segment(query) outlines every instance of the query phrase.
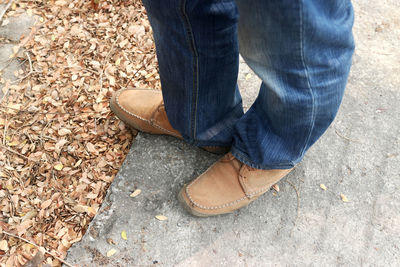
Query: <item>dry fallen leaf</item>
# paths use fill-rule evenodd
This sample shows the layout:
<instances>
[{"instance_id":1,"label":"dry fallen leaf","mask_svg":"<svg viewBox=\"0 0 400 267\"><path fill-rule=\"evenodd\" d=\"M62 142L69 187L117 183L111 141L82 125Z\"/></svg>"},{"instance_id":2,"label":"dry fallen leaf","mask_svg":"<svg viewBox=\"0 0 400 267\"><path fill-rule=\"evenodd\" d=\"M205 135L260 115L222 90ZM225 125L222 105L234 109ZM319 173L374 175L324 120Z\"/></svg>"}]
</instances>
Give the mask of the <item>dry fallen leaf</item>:
<instances>
[{"instance_id":1,"label":"dry fallen leaf","mask_svg":"<svg viewBox=\"0 0 400 267\"><path fill-rule=\"evenodd\" d=\"M121 234L122 239L127 240L127 235L126 231L122 231Z\"/></svg>"},{"instance_id":2,"label":"dry fallen leaf","mask_svg":"<svg viewBox=\"0 0 400 267\"><path fill-rule=\"evenodd\" d=\"M130 194L130 198L131 196L132 198L138 196L140 193L141 195L141 189L137 189L132 193Z\"/></svg>"},{"instance_id":3,"label":"dry fallen leaf","mask_svg":"<svg viewBox=\"0 0 400 267\"><path fill-rule=\"evenodd\" d=\"M89 207L85 205L77 204L79 205L74 206L73 209L74 210L79 213L85 213L83 212L90 213L90 207Z\"/></svg>"},{"instance_id":4,"label":"dry fallen leaf","mask_svg":"<svg viewBox=\"0 0 400 267\"><path fill-rule=\"evenodd\" d=\"M63 136L71 133L71 130L64 128L63 128L59 130L58 133L60 136Z\"/></svg>"},{"instance_id":5,"label":"dry fallen leaf","mask_svg":"<svg viewBox=\"0 0 400 267\"><path fill-rule=\"evenodd\" d=\"M61 152L62 147L68 142L66 139L62 139L58 141L55 146L55 150L57 153Z\"/></svg>"},{"instance_id":6,"label":"dry fallen leaf","mask_svg":"<svg viewBox=\"0 0 400 267\"><path fill-rule=\"evenodd\" d=\"M320 188L324 190L325 192L327 189L327 188L324 184L320 184Z\"/></svg>"},{"instance_id":7,"label":"dry fallen leaf","mask_svg":"<svg viewBox=\"0 0 400 267\"><path fill-rule=\"evenodd\" d=\"M97 154L98 152L94 145L90 142L89 141L86 145L86 147L89 152Z\"/></svg>"},{"instance_id":8,"label":"dry fallen leaf","mask_svg":"<svg viewBox=\"0 0 400 267\"><path fill-rule=\"evenodd\" d=\"M9 143L6 144L9 146L15 146L19 145L19 142L17 141L13 141Z\"/></svg>"},{"instance_id":9,"label":"dry fallen leaf","mask_svg":"<svg viewBox=\"0 0 400 267\"><path fill-rule=\"evenodd\" d=\"M108 256L106 257L110 257L114 255L117 251L117 250L113 248L109 250L106 255Z\"/></svg>"},{"instance_id":10,"label":"dry fallen leaf","mask_svg":"<svg viewBox=\"0 0 400 267\"><path fill-rule=\"evenodd\" d=\"M59 170L57 171L61 171L63 168L63 164L59 163L55 165L54 164L54 169Z\"/></svg>"},{"instance_id":11,"label":"dry fallen leaf","mask_svg":"<svg viewBox=\"0 0 400 267\"><path fill-rule=\"evenodd\" d=\"M343 202L349 202L348 198L343 194L340 194L341 198Z\"/></svg>"},{"instance_id":12,"label":"dry fallen leaf","mask_svg":"<svg viewBox=\"0 0 400 267\"><path fill-rule=\"evenodd\" d=\"M168 219L166 216L162 215L156 215L155 218L160 221L164 221Z\"/></svg>"},{"instance_id":13,"label":"dry fallen leaf","mask_svg":"<svg viewBox=\"0 0 400 267\"><path fill-rule=\"evenodd\" d=\"M111 87L112 85L113 87L116 83L116 81L114 77L110 76L109 79Z\"/></svg>"},{"instance_id":14,"label":"dry fallen leaf","mask_svg":"<svg viewBox=\"0 0 400 267\"><path fill-rule=\"evenodd\" d=\"M82 162L82 159L79 159L74 166L74 168L78 167Z\"/></svg>"},{"instance_id":15,"label":"dry fallen leaf","mask_svg":"<svg viewBox=\"0 0 400 267\"><path fill-rule=\"evenodd\" d=\"M31 219L37 215L37 211L36 210L33 210L29 211L23 216L21 220L22 220L22 222L26 220L27 220Z\"/></svg>"},{"instance_id":16,"label":"dry fallen leaf","mask_svg":"<svg viewBox=\"0 0 400 267\"><path fill-rule=\"evenodd\" d=\"M127 43L128 45L129 40L128 39L124 39L123 41L119 43L119 45L122 49Z\"/></svg>"},{"instance_id":17,"label":"dry fallen leaf","mask_svg":"<svg viewBox=\"0 0 400 267\"><path fill-rule=\"evenodd\" d=\"M9 103L7 106L7 112L12 114L16 114L18 110L19 111L21 108L21 104L17 104Z\"/></svg>"},{"instance_id":18,"label":"dry fallen leaf","mask_svg":"<svg viewBox=\"0 0 400 267\"><path fill-rule=\"evenodd\" d=\"M42 209L46 209L47 208L51 205L52 201L52 199L49 199L47 200L43 202L42 201L41 207Z\"/></svg>"},{"instance_id":19,"label":"dry fallen leaf","mask_svg":"<svg viewBox=\"0 0 400 267\"><path fill-rule=\"evenodd\" d=\"M114 240L110 238L108 238L106 239L107 243L108 243L112 245L115 245L116 244Z\"/></svg>"},{"instance_id":20,"label":"dry fallen leaf","mask_svg":"<svg viewBox=\"0 0 400 267\"><path fill-rule=\"evenodd\" d=\"M277 192L281 191L280 190L279 185L277 184L275 184L271 187Z\"/></svg>"},{"instance_id":21,"label":"dry fallen leaf","mask_svg":"<svg viewBox=\"0 0 400 267\"><path fill-rule=\"evenodd\" d=\"M9 250L8 244L6 240L1 240L0 243L0 250L7 251Z\"/></svg>"}]
</instances>

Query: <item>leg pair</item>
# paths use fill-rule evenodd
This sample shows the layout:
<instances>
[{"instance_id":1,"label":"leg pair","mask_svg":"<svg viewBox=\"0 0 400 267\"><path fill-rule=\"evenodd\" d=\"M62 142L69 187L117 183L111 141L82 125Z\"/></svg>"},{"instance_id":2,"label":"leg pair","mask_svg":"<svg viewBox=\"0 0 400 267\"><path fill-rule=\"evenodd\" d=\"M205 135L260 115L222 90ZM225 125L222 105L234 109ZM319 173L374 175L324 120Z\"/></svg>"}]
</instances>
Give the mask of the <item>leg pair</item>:
<instances>
[{"instance_id":1,"label":"leg pair","mask_svg":"<svg viewBox=\"0 0 400 267\"><path fill-rule=\"evenodd\" d=\"M334 118L341 102L350 66L354 45L351 31L353 22L353 11L349 0L236 0L143 0L154 32L160 71L163 99L168 118L164 119L168 131L177 130L179 137L196 146L208 147L213 146L224 147L231 146L231 151L204 174L185 187L180 194L181 201L192 213L202 216L229 212L250 202L266 191L273 184L289 172L303 157L308 148L322 135ZM239 49L250 68L262 79L259 95L249 110L244 115L237 85Z\"/></svg>"},{"instance_id":2,"label":"leg pair","mask_svg":"<svg viewBox=\"0 0 400 267\"><path fill-rule=\"evenodd\" d=\"M352 35L353 13L350 0L204 0L143 0L153 29L159 63L163 96L168 117L173 127L178 130L186 141L197 146L232 145L232 154L247 165L260 169L284 169L291 168L302 159L306 151L324 132L333 120L340 105L349 72L354 45ZM262 82L258 98L248 112L243 114L240 95L237 86L239 47L242 56L253 71L261 78Z\"/></svg>"}]
</instances>

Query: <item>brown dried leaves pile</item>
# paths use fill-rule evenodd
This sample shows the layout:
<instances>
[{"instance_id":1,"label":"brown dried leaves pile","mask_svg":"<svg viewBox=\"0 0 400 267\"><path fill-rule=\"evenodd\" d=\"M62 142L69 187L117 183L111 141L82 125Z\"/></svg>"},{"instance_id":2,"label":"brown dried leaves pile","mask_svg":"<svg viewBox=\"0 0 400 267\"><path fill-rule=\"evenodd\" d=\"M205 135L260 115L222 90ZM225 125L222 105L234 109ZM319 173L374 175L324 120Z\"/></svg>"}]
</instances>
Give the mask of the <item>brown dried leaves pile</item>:
<instances>
[{"instance_id":1,"label":"brown dried leaves pile","mask_svg":"<svg viewBox=\"0 0 400 267\"><path fill-rule=\"evenodd\" d=\"M71 245L81 239L90 221L98 210L106 191L122 163L130 147L132 136L125 126L110 112L108 101L113 91L128 86L160 88L154 46L148 21L140 1L101 0L99 10L94 10L89 1L53 0L47 1L19 1L6 16L12 16L23 10L27 10L39 19L31 34L22 38L20 46L27 50L17 60L25 61L23 73L18 73L20 80L15 83L6 82L7 93L0 106L0 229L21 236L63 258ZM2 235L3 243L0 249L0 266L21 266L35 255L37 248L18 239ZM61 264L49 256L45 261L55 267Z\"/></svg>"}]
</instances>

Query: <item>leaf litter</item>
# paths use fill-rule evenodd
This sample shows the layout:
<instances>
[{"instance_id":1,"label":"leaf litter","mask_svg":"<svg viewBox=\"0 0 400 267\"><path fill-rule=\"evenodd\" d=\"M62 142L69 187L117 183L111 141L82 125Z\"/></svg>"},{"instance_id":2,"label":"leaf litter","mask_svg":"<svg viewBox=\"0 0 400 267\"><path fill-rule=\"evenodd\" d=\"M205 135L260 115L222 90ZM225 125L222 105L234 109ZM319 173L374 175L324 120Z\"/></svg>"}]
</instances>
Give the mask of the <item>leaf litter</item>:
<instances>
[{"instance_id":1,"label":"leaf litter","mask_svg":"<svg viewBox=\"0 0 400 267\"><path fill-rule=\"evenodd\" d=\"M44 262L52 266L60 266L70 245L81 240L90 222L97 212L110 185L126 156L132 141L132 135L125 125L111 113L108 102L113 92L127 86L154 88L160 88L155 51L151 30L144 8L140 1L103 0L94 6L90 1L57 0L41 1L21 0L13 3L4 18L3 22L28 10L30 14L39 18L30 35L22 37L11 60L22 62L23 71L18 73L18 80L13 82L0 79L5 85L5 96L0 103L0 231L4 231L2 235L0 266L21 266L33 259L38 252L38 247L44 247L59 259L46 254ZM20 53L22 48L27 53Z\"/></svg>"}]
</instances>

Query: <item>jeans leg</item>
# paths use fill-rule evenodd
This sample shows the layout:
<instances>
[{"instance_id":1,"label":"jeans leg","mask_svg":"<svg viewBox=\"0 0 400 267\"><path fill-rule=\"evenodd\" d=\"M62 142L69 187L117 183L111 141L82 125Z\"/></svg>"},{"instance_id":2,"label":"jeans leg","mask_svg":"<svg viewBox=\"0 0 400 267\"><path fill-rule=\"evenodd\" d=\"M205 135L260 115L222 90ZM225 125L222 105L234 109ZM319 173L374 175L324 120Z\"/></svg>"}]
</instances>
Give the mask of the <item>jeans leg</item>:
<instances>
[{"instance_id":1,"label":"jeans leg","mask_svg":"<svg viewBox=\"0 0 400 267\"><path fill-rule=\"evenodd\" d=\"M354 46L352 34L353 12L350 0L237 0L240 15L239 26L239 36L240 52L248 64L263 81L258 97L247 113L236 124L232 152L239 160L253 167L261 169L283 169L292 167L301 160L309 147L323 134L335 117L342 99L351 63Z\"/></svg>"},{"instance_id":2,"label":"jeans leg","mask_svg":"<svg viewBox=\"0 0 400 267\"><path fill-rule=\"evenodd\" d=\"M243 115L242 102L237 86L238 64L238 45L237 34L238 12L235 0L143 0L153 29L157 52L163 96L168 117L173 127L181 132L186 141L196 146L231 145L232 141L232 134L235 122Z\"/></svg>"}]
</instances>

